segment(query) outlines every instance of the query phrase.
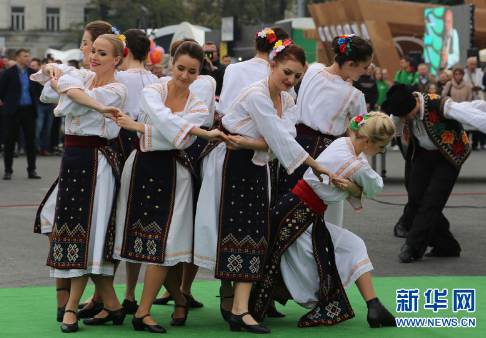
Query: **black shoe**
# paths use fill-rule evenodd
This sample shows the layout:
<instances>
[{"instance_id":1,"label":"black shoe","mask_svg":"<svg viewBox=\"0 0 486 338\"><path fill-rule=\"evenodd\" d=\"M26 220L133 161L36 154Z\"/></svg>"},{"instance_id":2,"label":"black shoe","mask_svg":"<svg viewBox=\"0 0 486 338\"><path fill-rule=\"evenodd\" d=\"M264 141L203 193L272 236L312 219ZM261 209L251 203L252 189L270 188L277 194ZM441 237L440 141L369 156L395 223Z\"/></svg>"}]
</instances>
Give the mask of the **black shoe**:
<instances>
[{"instance_id":1,"label":"black shoe","mask_svg":"<svg viewBox=\"0 0 486 338\"><path fill-rule=\"evenodd\" d=\"M65 309L67 304L62 307L58 307L57 310L57 320L58 322L62 322L63 321L63 317L65 312ZM56 291L66 291L70 292L70 288L57 288Z\"/></svg>"},{"instance_id":2,"label":"black shoe","mask_svg":"<svg viewBox=\"0 0 486 338\"><path fill-rule=\"evenodd\" d=\"M65 333L70 333L78 331L79 328L78 323L79 319L78 317L76 322L72 324L68 324L62 323L61 328L62 332ZM71 310L67 310L64 312L68 312L73 313L77 315L76 312L75 312Z\"/></svg>"},{"instance_id":3,"label":"black shoe","mask_svg":"<svg viewBox=\"0 0 486 338\"><path fill-rule=\"evenodd\" d=\"M407 244L403 245L401 251L399 255L399 257L404 263L408 263L412 262L413 259L418 259L418 257L415 252L412 246L410 245L405 245Z\"/></svg>"},{"instance_id":4,"label":"black shoe","mask_svg":"<svg viewBox=\"0 0 486 338\"><path fill-rule=\"evenodd\" d=\"M240 315L238 315L232 314L231 312L228 318L228 322L230 326L231 331L236 332L240 331L242 327L246 329L251 333L267 334L271 332L269 328L259 325L248 325L244 323L243 318L246 315L251 315L247 312L244 313Z\"/></svg>"},{"instance_id":5,"label":"black shoe","mask_svg":"<svg viewBox=\"0 0 486 338\"><path fill-rule=\"evenodd\" d=\"M184 326L186 322L189 309L190 305L190 301L189 298L185 298L186 302L186 305L175 305L174 308L179 307L184 308L185 310L185 317L181 318L173 318L173 313L171 316L171 320L170 325L173 326Z\"/></svg>"},{"instance_id":6,"label":"black shoe","mask_svg":"<svg viewBox=\"0 0 486 338\"><path fill-rule=\"evenodd\" d=\"M35 172L37 171L30 171L28 174L28 178L31 179L39 179L42 177L40 176Z\"/></svg>"},{"instance_id":7,"label":"black shoe","mask_svg":"<svg viewBox=\"0 0 486 338\"><path fill-rule=\"evenodd\" d=\"M154 300L153 305L167 305L169 301L173 301L172 295L171 297L169 294L169 297L162 298L162 297L157 298Z\"/></svg>"},{"instance_id":8,"label":"black shoe","mask_svg":"<svg viewBox=\"0 0 486 338\"><path fill-rule=\"evenodd\" d=\"M132 302L125 298L122 304L123 308L125 308L126 314L135 314L138 309L139 305L138 305L136 300Z\"/></svg>"},{"instance_id":9,"label":"black shoe","mask_svg":"<svg viewBox=\"0 0 486 338\"><path fill-rule=\"evenodd\" d=\"M381 326L390 326L395 327L397 326L395 318L384 306L379 300L378 298L374 298L366 302L368 310L367 320L371 328L378 328Z\"/></svg>"},{"instance_id":10,"label":"black shoe","mask_svg":"<svg viewBox=\"0 0 486 338\"><path fill-rule=\"evenodd\" d=\"M204 307L204 304L202 302L195 300L192 294L188 295L183 294L185 298L189 300L189 306L192 308L200 308Z\"/></svg>"},{"instance_id":11,"label":"black shoe","mask_svg":"<svg viewBox=\"0 0 486 338\"><path fill-rule=\"evenodd\" d=\"M104 305L103 303L99 303L93 300L90 301L95 305L92 308L88 309L84 309L84 308L78 311L78 318L91 318L95 316L100 313L103 309Z\"/></svg>"},{"instance_id":12,"label":"black shoe","mask_svg":"<svg viewBox=\"0 0 486 338\"><path fill-rule=\"evenodd\" d=\"M150 314L147 314L143 316L139 318L138 318L134 315L132 319L132 324L134 328L135 331L144 331L145 328L148 328L149 332L154 333L166 333L166 331L162 326L158 325L148 325L143 322L143 318L150 316Z\"/></svg>"},{"instance_id":13,"label":"black shoe","mask_svg":"<svg viewBox=\"0 0 486 338\"><path fill-rule=\"evenodd\" d=\"M267 316L270 317L277 318L281 318L286 316L285 313L283 313L279 311L275 308L271 306L270 306L267 311Z\"/></svg>"},{"instance_id":14,"label":"black shoe","mask_svg":"<svg viewBox=\"0 0 486 338\"><path fill-rule=\"evenodd\" d=\"M396 237L405 238L407 237L409 232L407 230L404 224L400 222L399 222L395 225L394 230L394 234Z\"/></svg>"},{"instance_id":15,"label":"black shoe","mask_svg":"<svg viewBox=\"0 0 486 338\"><path fill-rule=\"evenodd\" d=\"M88 306L88 302L82 302L84 303L79 303L78 305L78 309L83 309L87 304Z\"/></svg>"},{"instance_id":16,"label":"black shoe","mask_svg":"<svg viewBox=\"0 0 486 338\"><path fill-rule=\"evenodd\" d=\"M447 252L435 249L434 247L432 250L424 255L426 257L430 257L434 258L439 257L460 257L460 251L458 252Z\"/></svg>"},{"instance_id":17,"label":"black shoe","mask_svg":"<svg viewBox=\"0 0 486 338\"><path fill-rule=\"evenodd\" d=\"M228 322L228 318L231 313L231 311L226 310L222 308L222 303L225 298L230 299L230 298L234 298L234 295L228 296L224 296L222 293L221 287L219 290L219 296L216 296L220 298L220 306L221 314L224 320Z\"/></svg>"},{"instance_id":18,"label":"black shoe","mask_svg":"<svg viewBox=\"0 0 486 338\"><path fill-rule=\"evenodd\" d=\"M10 180L12 176L12 172L10 172L6 171L4 174L3 179L6 180Z\"/></svg>"},{"instance_id":19,"label":"black shoe","mask_svg":"<svg viewBox=\"0 0 486 338\"><path fill-rule=\"evenodd\" d=\"M112 311L105 308L102 309L108 313L109 314L105 317L101 318L88 318L83 320L84 325L102 325L108 322L112 321L114 326L115 325L122 325L126 315L125 309L123 307L119 309L114 311Z\"/></svg>"}]
</instances>

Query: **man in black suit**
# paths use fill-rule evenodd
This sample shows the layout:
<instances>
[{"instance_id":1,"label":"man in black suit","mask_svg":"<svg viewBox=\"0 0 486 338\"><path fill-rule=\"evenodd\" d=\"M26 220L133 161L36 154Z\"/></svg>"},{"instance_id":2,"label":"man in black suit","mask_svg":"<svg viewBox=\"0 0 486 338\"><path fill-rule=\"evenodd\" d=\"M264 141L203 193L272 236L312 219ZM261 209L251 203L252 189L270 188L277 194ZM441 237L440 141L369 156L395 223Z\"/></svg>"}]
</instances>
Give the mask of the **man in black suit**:
<instances>
[{"instance_id":1,"label":"man in black suit","mask_svg":"<svg viewBox=\"0 0 486 338\"><path fill-rule=\"evenodd\" d=\"M20 127L22 127L25 137L28 166L28 177L36 179L41 178L36 172L35 159L36 161L35 139L37 111L38 107L39 87L31 84L29 78L35 71L28 67L30 62L30 53L27 49L21 48L15 52L17 65L9 68L3 71L0 77L0 98L3 102L3 121L5 133L4 137L5 151L4 158L5 170L4 179L11 179L13 171L12 167L15 144L19 135Z\"/></svg>"}]
</instances>

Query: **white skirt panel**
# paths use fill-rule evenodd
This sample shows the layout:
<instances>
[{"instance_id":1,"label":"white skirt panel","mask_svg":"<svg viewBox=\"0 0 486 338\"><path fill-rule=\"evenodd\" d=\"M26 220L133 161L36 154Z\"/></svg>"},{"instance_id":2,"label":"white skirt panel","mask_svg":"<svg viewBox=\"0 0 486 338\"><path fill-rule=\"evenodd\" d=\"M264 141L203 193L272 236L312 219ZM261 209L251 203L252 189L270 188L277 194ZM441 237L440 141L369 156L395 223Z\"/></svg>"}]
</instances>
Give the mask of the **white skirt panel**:
<instances>
[{"instance_id":1,"label":"white skirt panel","mask_svg":"<svg viewBox=\"0 0 486 338\"><path fill-rule=\"evenodd\" d=\"M41 229L41 233L44 234L52 233L52 229L54 222L56 203L59 185L57 184L48 198L42 209L40 213Z\"/></svg>"},{"instance_id":2,"label":"white skirt panel","mask_svg":"<svg viewBox=\"0 0 486 338\"><path fill-rule=\"evenodd\" d=\"M93 212L89 241L87 269L59 269L51 268L50 277L63 278L69 278L78 277L87 274L98 274L108 276L114 276L114 264L104 260L106 234L110 219L111 209L116 189L115 184L115 178L113 174L111 166L104 154L98 151L98 165L94 199ZM57 189L55 195L53 196L57 196Z\"/></svg>"},{"instance_id":3,"label":"white skirt panel","mask_svg":"<svg viewBox=\"0 0 486 338\"><path fill-rule=\"evenodd\" d=\"M286 251L282 256L280 267L281 273L286 286L295 302L305 308L312 309L318 301L319 293L319 278L312 245L312 224ZM365 243L361 238L349 231L336 226L328 222L326 222L334 246L336 265L345 290L349 288L361 275L372 270L373 268L368 256Z\"/></svg>"}]
</instances>

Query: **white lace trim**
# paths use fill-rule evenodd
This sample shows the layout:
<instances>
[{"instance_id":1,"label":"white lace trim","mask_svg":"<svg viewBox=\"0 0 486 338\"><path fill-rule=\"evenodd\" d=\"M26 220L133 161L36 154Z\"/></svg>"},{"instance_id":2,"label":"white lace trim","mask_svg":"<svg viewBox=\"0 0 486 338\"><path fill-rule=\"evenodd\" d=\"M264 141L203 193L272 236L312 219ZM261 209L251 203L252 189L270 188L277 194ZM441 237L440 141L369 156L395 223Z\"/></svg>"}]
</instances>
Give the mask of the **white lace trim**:
<instances>
[{"instance_id":1,"label":"white lace trim","mask_svg":"<svg viewBox=\"0 0 486 338\"><path fill-rule=\"evenodd\" d=\"M167 260L163 263L158 263L143 261L128 259L124 257L121 257L120 254L114 254L113 257L114 259L127 262L134 263L150 264L154 265L163 266L174 266L180 263L189 263L193 262L191 257L186 258L182 258L175 260Z\"/></svg>"},{"instance_id":2,"label":"white lace trim","mask_svg":"<svg viewBox=\"0 0 486 338\"><path fill-rule=\"evenodd\" d=\"M85 270L83 269L60 269L50 268L50 277L61 278L70 278L79 277L88 274L96 274L104 276L114 276L114 266L109 267L91 267Z\"/></svg>"},{"instance_id":3,"label":"white lace trim","mask_svg":"<svg viewBox=\"0 0 486 338\"><path fill-rule=\"evenodd\" d=\"M353 274L349 279L348 283L345 286L344 284L344 289L346 290L360 277L364 274L374 269L371 263L372 262L369 262L361 267L360 269L356 270Z\"/></svg>"}]
</instances>

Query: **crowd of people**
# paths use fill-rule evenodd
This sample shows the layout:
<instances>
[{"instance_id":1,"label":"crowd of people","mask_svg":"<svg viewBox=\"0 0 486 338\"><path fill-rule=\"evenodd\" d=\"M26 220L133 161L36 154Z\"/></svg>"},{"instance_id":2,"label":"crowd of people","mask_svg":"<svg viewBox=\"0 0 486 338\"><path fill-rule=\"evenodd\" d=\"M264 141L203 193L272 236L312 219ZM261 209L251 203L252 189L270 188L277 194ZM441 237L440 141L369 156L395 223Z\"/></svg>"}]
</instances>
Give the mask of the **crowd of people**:
<instances>
[{"instance_id":1,"label":"crowd of people","mask_svg":"<svg viewBox=\"0 0 486 338\"><path fill-rule=\"evenodd\" d=\"M0 95L9 113L10 138L18 134L17 125L31 130L35 114L42 116L41 131L47 123L34 100L53 105L54 116L64 118L65 147L58 176L37 210L34 232L49 236L48 264L51 277L56 278L58 320L64 333L79 331L78 319L90 327L107 323L122 325L127 314L131 314L134 331L168 332L149 314L153 305L175 302L170 326L186 326L190 309L205 306L193 296L191 288L199 267L210 268L221 282L219 290L221 315L232 331L247 330L252 333L271 333L261 322L267 317L285 317L274 305L292 300L309 311L300 318L298 326L336 325L356 316L345 291L355 283L368 308L367 319L369 327L396 326L395 318L378 299L371 276L372 265L363 240L344 228L344 199L356 213L362 211L364 200L380 194L384 180L369 166L367 158L383 152L395 136L399 137L408 129L410 143L399 143L406 156L406 185L410 198L400 221L400 236L407 239L398 256L405 264L426 257L458 257L461 249L450 230L450 225L442 212L463 164L472 150L462 124L467 122L486 133L486 108L475 103L456 102L447 82L442 89L451 91L448 96L410 91L416 86L430 87L428 72L421 64L418 74L412 74L407 58L395 80L411 83L388 84L386 70L372 66L373 46L359 35L342 35L333 39L334 64L328 66L318 63L308 66L304 50L293 42L282 27L265 28L255 34L255 58L229 66L221 63L218 47L210 41L202 46L190 37L172 44L170 75L163 76L163 70L146 62L151 42L143 31L131 28L122 34L108 22L96 21L85 26L82 46L84 68L52 62L30 71L25 50L19 50L16 65L0 78L20 76L17 96ZM113 288L113 277L120 262L126 263L126 290L121 304ZM147 265L140 304L134 296L141 264ZM93 296L80 302L89 278L96 286ZM26 137L27 151L35 155L32 136ZM36 173L29 154L29 176ZM13 154L13 141L8 142L8 155Z\"/></svg>"}]
</instances>

